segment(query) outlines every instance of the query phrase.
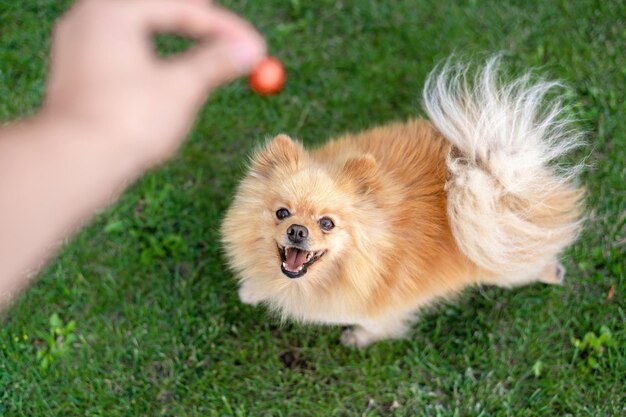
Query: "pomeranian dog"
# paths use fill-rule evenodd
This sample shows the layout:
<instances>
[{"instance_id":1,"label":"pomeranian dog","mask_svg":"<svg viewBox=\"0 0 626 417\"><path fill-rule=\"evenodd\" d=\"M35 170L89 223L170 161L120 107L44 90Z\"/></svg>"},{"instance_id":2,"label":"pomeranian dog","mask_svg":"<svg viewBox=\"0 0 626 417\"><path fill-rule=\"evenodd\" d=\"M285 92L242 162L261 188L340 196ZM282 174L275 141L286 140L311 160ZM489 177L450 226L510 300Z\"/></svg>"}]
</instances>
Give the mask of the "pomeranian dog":
<instances>
[{"instance_id":1,"label":"pomeranian dog","mask_svg":"<svg viewBox=\"0 0 626 417\"><path fill-rule=\"evenodd\" d=\"M364 347L378 340L404 337L417 311L436 300L449 297L469 286L484 284L510 287L538 281L552 284L561 283L565 272L558 260L559 253L574 241L580 231L583 190L574 184L577 167L564 168L555 164L555 159L580 144L581 134L571 127L558 98L547 100L557 82L533 81L529 74L511 82L502 82L496 57L472 73L468 66L448 63L431 72L424 87L423 106L430 119L400 122L341 137L311 151L282 133L253 155L249 169L222 224L222 238L229 264L238 276L240 301L249 304L266 303L271 309L297 321L351 326L342 333L342 342L349 346Z\"/></svg>"}]
</instances>

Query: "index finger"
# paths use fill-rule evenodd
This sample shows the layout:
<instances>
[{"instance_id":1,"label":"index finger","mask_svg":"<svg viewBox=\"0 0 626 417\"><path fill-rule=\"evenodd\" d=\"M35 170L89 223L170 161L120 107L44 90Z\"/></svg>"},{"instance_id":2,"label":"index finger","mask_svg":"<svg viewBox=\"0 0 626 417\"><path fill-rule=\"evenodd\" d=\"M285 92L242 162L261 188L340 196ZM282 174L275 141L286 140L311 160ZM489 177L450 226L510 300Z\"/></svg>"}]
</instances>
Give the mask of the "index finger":
<instances>
[{"instance_id":1,"label":"index finger","mask_svg":"<svg viewBox=\"0 0 626 417\"><path fill-rule=\"evenodd\" d=\"M145 28L152 32L158 32L175 33L199 39L215 36L230 38L234 40L245 38L262 38L251 24L234 13L224 8L199 1L161 0L134 0L127 3L136 17Z\"/></svg>"}]
</instances>

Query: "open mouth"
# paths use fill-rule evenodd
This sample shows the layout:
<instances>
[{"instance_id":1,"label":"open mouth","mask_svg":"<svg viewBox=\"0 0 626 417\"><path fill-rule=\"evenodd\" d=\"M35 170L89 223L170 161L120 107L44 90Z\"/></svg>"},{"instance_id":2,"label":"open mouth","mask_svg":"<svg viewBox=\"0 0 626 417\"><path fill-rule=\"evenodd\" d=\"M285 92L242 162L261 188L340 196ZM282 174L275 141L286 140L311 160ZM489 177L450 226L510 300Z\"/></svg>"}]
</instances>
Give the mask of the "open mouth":
<instances>
[{"instance_id":1,"label":"open mouth","mask_svg":"<svg viewBox=\"0 0 626 417\"><path fill-rule=\"evenodd\" d=\"M313 252L294 247L283 247L279 245L278 249L281 260L281 269L284 274L290 278L298 278L306 274L307 268L320 259L326 252L325 250Z\"/></svg>"}]
</instances>

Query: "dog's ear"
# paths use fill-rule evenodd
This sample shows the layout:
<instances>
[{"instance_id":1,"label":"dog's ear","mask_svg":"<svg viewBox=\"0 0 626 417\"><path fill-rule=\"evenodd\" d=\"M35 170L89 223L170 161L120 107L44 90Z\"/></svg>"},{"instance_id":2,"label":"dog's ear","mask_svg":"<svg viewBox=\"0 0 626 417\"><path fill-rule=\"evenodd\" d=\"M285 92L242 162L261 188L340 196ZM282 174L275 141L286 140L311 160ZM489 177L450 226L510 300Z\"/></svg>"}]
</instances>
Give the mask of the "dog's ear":
<instances>
[{"instance_id":1,"label":"dog's ear","mask_svg":"<svg viewBox=\"0 0 626 417\"><path fill-rule=\"evenodd\" d=\"M354 186L356 187L359 192L365 193L377 185L378 166L374 157L370 154L366 154L361 156L351 158L346 161L341 171L341 175Z\"/></svg>"},{"instance_id":2,"label":"dog's ear","mask_svg":"<svg viewBox=\"0 0 626 417\"><path fill-rule=\"evenodd\" d=\"M264 177L269 178L274 170L278 167L295 169L301 164L305 157L305 151L301 144L293 140L288 136L284 134L279 134L253 156L251 163L251 169L254 174Z\"/></svg>"}]
</instances>

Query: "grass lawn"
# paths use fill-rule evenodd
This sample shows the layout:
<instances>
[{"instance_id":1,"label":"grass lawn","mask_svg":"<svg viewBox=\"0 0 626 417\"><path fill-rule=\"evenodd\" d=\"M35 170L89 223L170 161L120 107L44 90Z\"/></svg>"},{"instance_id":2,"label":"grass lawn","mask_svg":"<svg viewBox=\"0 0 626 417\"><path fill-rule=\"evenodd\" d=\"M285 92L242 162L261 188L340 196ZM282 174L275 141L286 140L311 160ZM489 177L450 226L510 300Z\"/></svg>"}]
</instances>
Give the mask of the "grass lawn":
<instances>
[{"instance_id":1,"label":"grass lawn","mask_svg":"<svg viewBox=\"0 0 626 417\"><path fill-rule=\"evenodd\" d=\"M543 416L626 416L626 187L625 183L626 135L626 14L623 1L368 1L241 0L224 2L253 21L267 37L272 53L284 60L290 74L285 92L268 99L251 94L243 80L228 86L210 98L183 150L174 160L137 182L121 200L72 240L36 283L0 320L0 416ZM425 313L408 340L380 343L360 352L339 345L340 328L281 324L264 310L239 304L232 275L225 269L217 231L251 149L270 135L284 131L314 146L330 136L421 114L419 99L424 79L433 65L453 53L475 58L502 51L507 65L515 74L531 67L570 86L569 101L581 127L589 132L589 144L574 155L573 160L586 158L588 165L581 179L588 188L588 223L582 238L564 256L568 282L562 287L536 285L509 291L489 287L467 291L455 302L443 304ZM24 0L0 2L0 121L32 114L42 99L49 32L54 19L68 7L69 1ZM181 41L165 37L158 42L162 52L180 49Z\"/></svg>"}]
</instances>

